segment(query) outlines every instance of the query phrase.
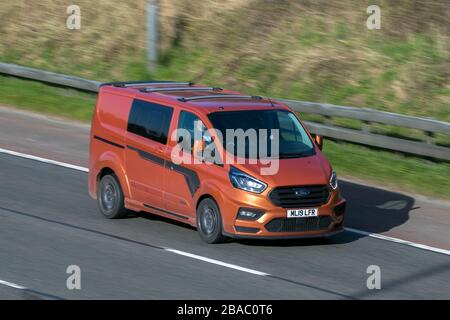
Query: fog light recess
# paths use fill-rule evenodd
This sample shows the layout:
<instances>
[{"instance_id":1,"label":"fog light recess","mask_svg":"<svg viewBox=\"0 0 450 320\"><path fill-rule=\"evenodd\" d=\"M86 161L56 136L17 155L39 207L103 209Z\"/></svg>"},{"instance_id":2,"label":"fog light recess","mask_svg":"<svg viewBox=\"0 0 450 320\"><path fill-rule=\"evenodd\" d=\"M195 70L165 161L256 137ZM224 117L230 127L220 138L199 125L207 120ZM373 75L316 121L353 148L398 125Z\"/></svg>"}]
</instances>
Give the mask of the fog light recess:
<instances>
[{"instance_id":1,"label":"fog light recess","mask_svg":"<svg viewBox=\"0 0 450 320\"><path fill-rule=\"evenodd\" d=\"M338 205L334 208L334 213L336 217L340 217L341 216L345 213L346 209L346 203L344 203L346 202L342 203Z\"/></svg>"},{"instance_id":2,"label":"fog light recess","mask_svg":"<svg viewBox=\"0 0 450 320\"><path fill-rule=\"evenodd\" d=\"M256 233L260 231L260 229L258 228L247 227L239 226L235 226L235 228L237 232L246 233Z\"/></svg>"},{"instance_id":3,"label":"fog light recess","mask_svg":"<svg viewBox=\"0 0 450 320\"><path fill-rule=\"evenodd\" d=\"M258 209L244 208L240 208L238 211L237 216L236 218L240 220L256 220L260 218L264 213L264 211Z\"/></svg>"}]
</instances>

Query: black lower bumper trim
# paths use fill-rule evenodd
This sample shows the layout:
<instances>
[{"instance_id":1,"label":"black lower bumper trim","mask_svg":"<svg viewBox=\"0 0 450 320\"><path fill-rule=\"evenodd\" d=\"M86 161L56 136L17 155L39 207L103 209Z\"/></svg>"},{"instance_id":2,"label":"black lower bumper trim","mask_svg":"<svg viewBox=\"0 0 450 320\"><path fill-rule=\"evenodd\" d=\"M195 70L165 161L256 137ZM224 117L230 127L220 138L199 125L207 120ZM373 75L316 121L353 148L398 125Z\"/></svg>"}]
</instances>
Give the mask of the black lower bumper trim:
<instances>
[{"instance_id":1,"label":"black lower bumper trim","mask_svg":"<svg viewBox=\"0 0 450 320\"><path fill-rule=\"evenodd\" d=\"M235 226L235 228L237 232L248 233L256 233L260 231L260 229L258 228L247 227L239 226Z\"/></svg>"},{"instance_id":2,"label":"black lower bumper trim","mask_svg":"<svg viewBox=\"0 0 450 320\"><path fill-rule=\"evenodd\" d=\"M333 236L338 234L344 231L344 228L338 228L328 232L321 233L315 234L300 235L290 236L292 235L285 236L281 235L271 236L249 235L231 234L232 233L223 232L223 235L235 239L253 239L258 240L256 239L267 240L272 240L295 239L301 239L320 238Z\"/></svg>"}]
</instances>

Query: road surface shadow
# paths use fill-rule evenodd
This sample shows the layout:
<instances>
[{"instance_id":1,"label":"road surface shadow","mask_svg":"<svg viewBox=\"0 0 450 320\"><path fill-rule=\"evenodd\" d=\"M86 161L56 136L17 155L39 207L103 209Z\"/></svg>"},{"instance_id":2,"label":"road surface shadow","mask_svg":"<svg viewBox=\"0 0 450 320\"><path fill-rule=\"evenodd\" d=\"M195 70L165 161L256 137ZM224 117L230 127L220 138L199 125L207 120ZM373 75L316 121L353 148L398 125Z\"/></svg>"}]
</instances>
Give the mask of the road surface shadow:
<instances>
[{"instance_id":1,"label":"road surface shadow","mask_svg":"<svg viewBox=\"0 0 450 320\"><path fill-rule=\"evenodd\" d=\"M342 194L347 201L347 211L345 219L344 226L372 233L383 233L399 226L408 221L410 212L415 209L414 205L415 201L413 198L400 193L385 190L345 181L339 181ZM282 247L295 246L308 246L338 244L342 244L352 242L366 236L362 234L345 232L338 235L328 238L297 239L287 240L238 240L240 244L255 246L278 246Z\"/></svg>"},{"instance_id":2,"label":"road surface shadow","mask_svg":"<svg viewBox=\"0 0 450 320\"><path fill-rule=\"evenodd\" d=\"M383 233L401 225L408 221L410 212L418 207L414 207L415 202L414 198L395 192L345 181L339 181L342 194L347 199L347 211L344 226L351 228L373 233ZM234 239L229 241L240 243L244 245L259 246L304 246L327 245L339 243L346 243L355 241L366 235L346 232L345 233L328 238L288 239L273 240L257 239ZM144 219L161 221L193 230L196 229L187 224L156 215L141 212L139 213L132 213L126 218L144 218Z\"/></svg>"},{"instance_id":3,"label":"road surface shadow","mask_svg":"<svg viewBox=\"0 0 450 320\"><path fill-rule=\"evenodd\" d=\"M412 210L418 209L418 207L414 207L415 202L414 198L399 193L376 188L354 183L343 181L339 181L342 192L342 194L347 200L347 211L346 215L345 226L348 227L374 233L382 233L404 224L409 219L409 215Z\"/></svg>"},{"instance_id":4,"label":"road surface shadow","mask_svg":"<svg viewBox=\"0 0 450 320\"><path fill-rule=\"evenodd\" d=\"M125 219L136 218L140 218L152 221L159 221L167 223L169 223L178 227L181 227L195 231L197 229L188 224L183 222L171 219L151 213L142 211L140 212L133 212L129 211L131 212L125 217Z\"/></svg>"}]
</instances>

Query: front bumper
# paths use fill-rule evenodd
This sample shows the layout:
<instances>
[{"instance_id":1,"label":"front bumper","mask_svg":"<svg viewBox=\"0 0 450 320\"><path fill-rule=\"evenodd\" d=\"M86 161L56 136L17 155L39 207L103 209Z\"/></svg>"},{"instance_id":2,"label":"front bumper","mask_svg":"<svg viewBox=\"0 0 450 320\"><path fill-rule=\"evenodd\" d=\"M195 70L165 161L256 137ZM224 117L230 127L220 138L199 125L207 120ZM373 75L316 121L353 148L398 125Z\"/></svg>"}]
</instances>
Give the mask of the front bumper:
<instances>
[{"instance_id":1,"label":"front bumper","mask_svg":"<svg viewBox=\"0 0 450 320\"><path fill-rule=\"evenodd\" d=\"M311 218L287 218L287 208L275 206L266 196L246 193L242 196L226 199L224 205L221 209L224 220L224 235L234 238L288 239L301 238L327 237L338 233L343 230L343 223L345 215L346 200L341 197L339 191L332 191L327 202L318 208L319 212L317 219ZM266 213L256 220L247 220L237 219L237 213L239 209L244 207L262 210Z\"/></svg>"}]
</instances>

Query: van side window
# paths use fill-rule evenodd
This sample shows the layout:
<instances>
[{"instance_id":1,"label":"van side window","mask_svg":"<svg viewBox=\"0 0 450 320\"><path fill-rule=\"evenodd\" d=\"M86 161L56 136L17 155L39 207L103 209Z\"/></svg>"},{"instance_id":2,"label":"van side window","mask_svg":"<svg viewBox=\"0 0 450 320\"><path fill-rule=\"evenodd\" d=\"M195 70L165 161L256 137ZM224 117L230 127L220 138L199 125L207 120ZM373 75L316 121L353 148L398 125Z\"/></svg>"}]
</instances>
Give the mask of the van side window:
<instances>
[{"instance_id":1,"label":"van side window","mask_svg":"<svg viewBox=\"0 0 450 320\"><path fill-rule=\"evenodd\" d=\"M173 112L173 108L153 103L135 99L133 102L129 117L128 128L126 129L130 132L158 142L166 145L171 120Z\"/></svg>"},{"instance_id":2,"label":"van side window","mask_svg":"<svg viewBox=\"0 0 450 320\"><path fill-rule=\"evenodd\" d=\"M178 129L184 129L188 131L190 135L191 139L191 141L184 141L184 140L180 142L180 146L186 151L191 151L193 147L194 143L195 125L196 121L200 121L202 127L201 131L207 130L201 121L197 116L190 112L185 111L181 111L180 114L179 118ZM178 136L177 134L177 140L180 138L179 134Z\"/></svg>"}]
</instances>

